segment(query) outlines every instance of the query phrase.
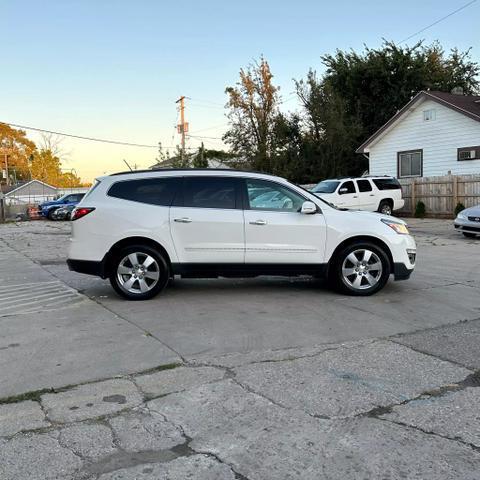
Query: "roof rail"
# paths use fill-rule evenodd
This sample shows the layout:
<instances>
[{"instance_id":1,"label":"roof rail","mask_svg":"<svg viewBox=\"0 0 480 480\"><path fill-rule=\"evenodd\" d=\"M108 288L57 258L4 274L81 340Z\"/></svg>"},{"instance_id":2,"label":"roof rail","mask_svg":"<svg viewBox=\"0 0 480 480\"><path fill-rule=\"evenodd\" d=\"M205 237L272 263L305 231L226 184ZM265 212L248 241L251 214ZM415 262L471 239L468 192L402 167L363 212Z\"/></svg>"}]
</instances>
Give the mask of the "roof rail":
<instances>
[{"instance_id":1,"label":"roof rail","mask_svg":"<svg viewBox=\"0 0 480 480\"><path fill-rule=\"evenodd\" d=\"M110 176L125 175L129 174L142 173L147 173L170 172L176 172L174 171L183 172L199 171L218 172L223 172L253 173L273 176L277 176L276 175L265 172L246 170L239 170L231 168L160 168L158 169L149 169L126 171L118 172L110 174Z\"/></svg>"}]
</instances>

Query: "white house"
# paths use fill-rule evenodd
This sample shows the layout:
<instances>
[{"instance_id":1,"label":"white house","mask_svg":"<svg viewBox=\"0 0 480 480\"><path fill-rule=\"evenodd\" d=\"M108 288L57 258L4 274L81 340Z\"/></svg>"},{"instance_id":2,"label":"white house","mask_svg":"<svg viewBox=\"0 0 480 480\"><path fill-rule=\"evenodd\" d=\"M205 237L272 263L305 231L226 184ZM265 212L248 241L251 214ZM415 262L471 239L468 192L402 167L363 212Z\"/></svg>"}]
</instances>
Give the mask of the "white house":
<instances>
[{"instance_id":1,"label":"white house","mask_svg":"<svg viewBox=\"0 0 480 480\"><path fill-rule=\"evenodd\" d=\"M389 175L400 178L430 176L480 174L480 96L471 96L433 91L422 91L417 95L357 149L357 153L369 154L369 174L374 175Z\"/></svg>"}]
</instances>

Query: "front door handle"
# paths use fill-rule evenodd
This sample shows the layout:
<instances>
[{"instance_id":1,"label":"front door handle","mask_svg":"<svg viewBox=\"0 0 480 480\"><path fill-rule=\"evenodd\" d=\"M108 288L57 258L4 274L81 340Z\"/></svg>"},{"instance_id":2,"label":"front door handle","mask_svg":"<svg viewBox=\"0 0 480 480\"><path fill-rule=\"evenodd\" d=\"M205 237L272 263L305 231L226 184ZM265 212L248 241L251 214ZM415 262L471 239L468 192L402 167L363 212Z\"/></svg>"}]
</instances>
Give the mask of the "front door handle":
<instances>
[{"instance_id":1,"label":"front door handle","mask_svg":"<svg viewBox=\"0 0 480 480\"><path fill-rule=\"evenodd\" d=\"M264 220L258 219L260 220L252 221L248 222L252 225L266 225L268 221Z\"/></svg>"},{"instance_id":2,"label":"front door handle","mask_svg":"<svg viewBox=\"0 0 480 480\"><path fill-rule=\"evenodd\" d=\"M359 197L355 195L353 198L357 198Z\"/></svg>"},{"instance_id":3,"label":"front door handle","mask_svg":"<svg viewBox=\"0 0 480 480\"><path fill-rule=\"evenodd\" d=\"M376 195L374 194L370 194L371 195L368 195L372 197Z\"/></svg>"},{"instance_id":4,"label":"front door handle","mask_svg":"<svg viewBox=\"0 0 480 480\"><path fill-rule=\"evenodd\" d=\"M189 218L187 217L184 217L180 218L175 218L174 221L180 223L190 223L193 221Z\"/></svg>"}]
</instances>

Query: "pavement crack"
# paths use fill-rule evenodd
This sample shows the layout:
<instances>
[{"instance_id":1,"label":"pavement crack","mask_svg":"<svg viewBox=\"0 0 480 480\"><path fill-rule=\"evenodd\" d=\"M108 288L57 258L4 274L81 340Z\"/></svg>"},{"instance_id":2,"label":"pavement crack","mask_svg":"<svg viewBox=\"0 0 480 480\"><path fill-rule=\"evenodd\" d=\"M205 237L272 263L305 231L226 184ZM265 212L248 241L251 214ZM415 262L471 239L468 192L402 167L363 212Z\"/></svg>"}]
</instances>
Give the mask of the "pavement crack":
<instances>
[{"instance_id":1,"label":"pavement crack","mask_svg":"<svg viewBox=\"0 0 480 480\"><path fill-rule=\"evenodd\" d=\"M437 432L424 429L418 426L395 420L388 418L377 417L377 420L383 421L395 424L401 426L405 428L412 429L423 433L424 434L433 436L447 440L456 442L461 444L472 449L477 452L480 452L480 447L477 446L469 442L467 442L458 437L450 437L446 435L443 435Z\"/></svg>"},{"instance_id":2,"label":"pavement crack","mask_svg":"<svg viewBox=\"0 0 480 480\"><path fill-rule=\"evenodd\" d=\"M368 411L357 414L356 417L368 417L382 419L382 416L393 412L393 408L403 406L415 401L442 397L450 393L461 391L467 388L472 388L480 387L480 369L468 375L464 379L458 382L438 387L433 389L427 390L414 397L405 400L401 402L396 403L383 406L378 406Z\"/></svg>"}]
</instances>

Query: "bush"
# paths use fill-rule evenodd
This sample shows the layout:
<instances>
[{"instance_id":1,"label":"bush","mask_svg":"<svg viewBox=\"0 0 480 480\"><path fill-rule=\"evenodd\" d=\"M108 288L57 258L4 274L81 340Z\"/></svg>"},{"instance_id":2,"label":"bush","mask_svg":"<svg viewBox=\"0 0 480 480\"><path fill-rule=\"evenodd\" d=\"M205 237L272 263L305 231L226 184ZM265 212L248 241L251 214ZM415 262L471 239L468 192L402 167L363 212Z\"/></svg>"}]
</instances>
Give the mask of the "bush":
<instances>
[{"instance_id":1,"label":"bush","mask_svg":"<svg viewBox=\"0 0 480 480\"><path fill-rule=\"evenodd\" d=\"M416 205L415 213L415 217L418 218L424 218L426 214L426 208L425 204L421 201L418 201Z\"/></svg>"},{"instance_id":2,"label":"bush","mask_svg":"<svg viewBox=\"0 0 480 480\"><path fill-rule=\"evenodd\" d=\"M465 209L465 206L460 202L458 202L456 206L454 211L454 215L457 216L459 212L460 212Z\"/></svg>"}]
</instances>

